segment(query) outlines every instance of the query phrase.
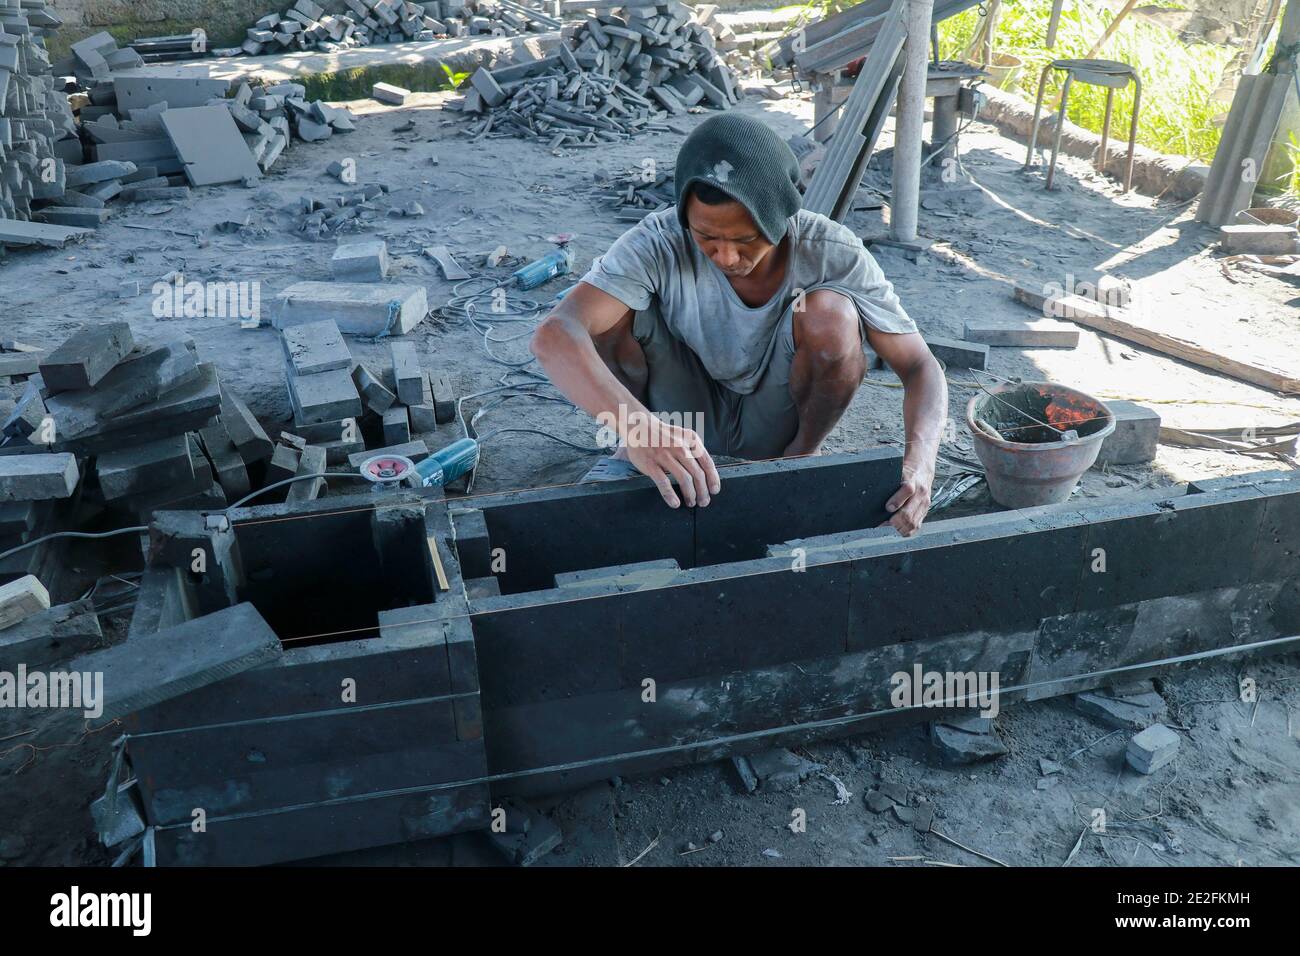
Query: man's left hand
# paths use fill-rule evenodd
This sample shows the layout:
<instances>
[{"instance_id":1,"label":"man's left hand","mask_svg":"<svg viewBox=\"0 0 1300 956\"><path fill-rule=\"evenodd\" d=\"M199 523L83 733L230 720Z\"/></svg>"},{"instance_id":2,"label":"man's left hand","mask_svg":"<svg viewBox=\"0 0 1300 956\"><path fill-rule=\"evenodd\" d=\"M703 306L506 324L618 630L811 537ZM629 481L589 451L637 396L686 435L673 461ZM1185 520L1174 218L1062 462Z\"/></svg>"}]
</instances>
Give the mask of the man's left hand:
<instances>
[{"instance_id":1,"label":"man's left hand","mask_svg":"<svg viewBox=\"0 0 1300 956\"><path fill-rule=\"evenodd\" d=\"M911 471L904 469L902 486L886 503L886 509L893 516L880 526L890 525L895 528L899 534L906 537L911 536L919 529L930 508L933 477L933 472Z\"/></svg>"}]
</instances>

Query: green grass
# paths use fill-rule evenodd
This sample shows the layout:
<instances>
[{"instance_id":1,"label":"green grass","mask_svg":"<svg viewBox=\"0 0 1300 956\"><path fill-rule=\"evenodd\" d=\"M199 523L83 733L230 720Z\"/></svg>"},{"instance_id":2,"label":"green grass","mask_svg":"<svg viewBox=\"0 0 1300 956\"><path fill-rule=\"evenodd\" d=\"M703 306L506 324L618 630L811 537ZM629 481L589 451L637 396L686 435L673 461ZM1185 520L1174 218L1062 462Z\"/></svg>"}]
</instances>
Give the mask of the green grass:
<instances>
[{"instance_id":1,"label":"green grass","mask_svg":"<svg viewBox=\"0 0 1300 956\"><path fill-rule=\"evenodd\" d=\"M1209 100L1234 52L1215 45L1182 43L1173 32L1131 14L1094 57L1125 62L1136 66L1143 83L1137 142L1159 151L1191 157L1206 162L1211 161L1221 133L1211 120L1223 108ZM1083 57L1105 29L1114 14L1086 1L1064 6L1054 49L1048 50L1043 47L1052 0L1021 0L1003 5L994 42L994 53L1011 53L1026 62L1018 80L1019 92L1033 100L1040 71L1050 59ZM1074 83L1071 88L1067 118L1085 129L1100 132L1104 114L1106 89ZM978 7L939 24L941 57L959 59L979 24ZM1126 140L1133 96L1131 89L1116 92L1111 128L1114 139ZM1048 80L1048 103L1052 102L1063 75L1055 72Z\"/></svg>"}]
</instances>

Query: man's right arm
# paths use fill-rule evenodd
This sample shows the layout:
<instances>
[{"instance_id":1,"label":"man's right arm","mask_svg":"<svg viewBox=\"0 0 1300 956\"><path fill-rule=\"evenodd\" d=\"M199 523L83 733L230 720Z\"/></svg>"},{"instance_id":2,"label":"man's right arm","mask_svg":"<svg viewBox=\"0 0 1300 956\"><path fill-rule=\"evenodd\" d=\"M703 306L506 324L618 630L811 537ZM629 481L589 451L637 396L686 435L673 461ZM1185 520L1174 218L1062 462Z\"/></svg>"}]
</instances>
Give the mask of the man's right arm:
<instances>
[{"instance_id":1,"label":"man's right arm","mask_svg":"<svg viewBox=\"0 0 1300 956\"><path fill-rule=\"evenodd\" d=\"M592 338L609 331L626 318L630 309L621 300L585 282L579 282L538 326L530 346L552 383L571 401L598 420L617 429L626 446L629 459L638 470L653 479L669 507L679 507L681 501L671 483L675 479L688 506L706 506L720 487L719 475L697 432L667 424L655 416L622 384L598 354Z\"/></svg>"}]
</instances>

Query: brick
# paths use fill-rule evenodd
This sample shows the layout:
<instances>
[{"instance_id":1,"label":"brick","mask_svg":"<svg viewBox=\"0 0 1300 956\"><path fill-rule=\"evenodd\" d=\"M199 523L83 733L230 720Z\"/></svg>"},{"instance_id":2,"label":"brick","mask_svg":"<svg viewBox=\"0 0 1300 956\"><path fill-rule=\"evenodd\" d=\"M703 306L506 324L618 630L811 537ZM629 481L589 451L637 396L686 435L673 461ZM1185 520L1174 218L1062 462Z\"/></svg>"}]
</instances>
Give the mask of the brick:
<instances>
[{"instance_id":1,"label":"brick","mask_svg":"<svg viewBox=\"0 0 1300 956\"><path fill-rule=\"evenodd\" d=\"M474 89L478 91L484 102L488 107L496 107L505 101L506 95L497 81L485 67L480 67L470 76L470 82Z\"/></svg>"},{"instance_id":2,"label":"brick","mask_svg":"<svg viewBox=\"0 0 1300 956\"><path fill-rule=\"evenodd\" d=\"M295 414L295 420L310 423L334 421L362 415L362 404L352 377L345 368L299 376L290 369L286 369L290 393Z\"/></svg>"},{"instance_id":3,"label":"brick","mask_svg":"<svg viewBox=\"0 0 1300 956\"><path fill-rule=\"evenodd\" d=\"M43 386L43 378L38 374L29 378L13 408L6 417L0 430L9 439L28 439L32 434L40 431L48 415L47 407L41 397Z\"/></svg>"},{"instance_id":4,"label":"brick","mask_svg":"<svg viewBox=\"0 0 1300 956\"><path fill-rule=\"evenodd\" d=\"M1177 753L1180 743L1180 739L1177 733L1163 724L1154 724L1138 733L1130 739L1126 752L1126 760L1129 765L1143 774L1151 774L1173 760Z\"/></svg>"},{"instance_id":5,"label":"brick","mask_svg":"<svg viewBox=\"0 0 1300 956\"><path fill-rule=\"evenodd\" d=\"M434 407L435 417L437 424L448 424L456 419L456 397L451 385L449 377L444 373L429 372L428 377Z\"/></svg>"},{"instance_id":6,"label":"brick","mask_svg":"<svg viewBox=\"0 0 1300 956\"><path fill-rule=\"evenodd\" d=\"M134 339L129 325L125 321L86 325L48 355L39 367L48 394L66 390L91 388L104 378L112 368L129 354L134 346Z\"/></svg>"},{"instance_id":7,"label":"brick","mask_svg":"<svg viewBox=\"0 0 1300 956\"><path fill-rule=\"evenodd\" d=\"M39 210L39 215L42 221L60 225L90 228L96 228L104 223L109 217L111 211L107 208L48 206Z\"/></svg>"},{"instance_id":8,"label":"brick","mask_svg":"<svg viewBox=\"0 0 1300 956\"><path fill-rule=\"evenodd\" d=\"M1230 254L1257 254L1280 255L1295 254L1300 246L1297 242L1298 231L1292 226L1262 224L1253 225L1227 225L1220 227L1220 238L1223 251Z\"/></svg>"},{"instance_id":9,"label":"brick","mask_svg":"<svg viewBox=\"0 0 1300 956\"><path fill-rule=\"evenodd\" d=\"M141 493L172 485L191 482L194 477L194 465L190 453L190 445L186 435L181 434L105 453L97 458L96 469L101 491L106 501Z\"/></svg>"},{"instance_id":10,"label":"brick","mask_svg":"<svg viewBox=\"0 0 1300 956\"><path fill-rule=\"evenodd\" d=\"M39 610L18 623L0 629L0 670L14 672L20 663L31 669L40 668L99 646L103 641L103 634L92 601L85 600Z\"/></svg>"},{"instance_id":11,"label":"brick","mask_svg":"<svg viewBox=\"0 0 1300 956\"><path fill-rule=\"evenodd\" d=\"M948 368L962 368L984 370L987 364L989 346L987 344L930 336L926 335L925 340L932 354Z\"/></svg>"},{"instance_id":12,"label":"brick","mask_svg":"<svg viewBox=\"0 0 1300 956\"><path fill-rule=\"evenodd\" d=\"M387 277L389 270L389 262L386 244L383 240L375 239L340 243L331 257L331 268L334 278L345 281L379 282Z\"/></svg>"},{"instance_id":13,"label":"brick","mask_svg":"<svg viewBox=\"0 0 1300 956\"><path fill-rule=\"evenodd\" d=\"M206 363L198 363L198 375L194 380L165 393L157 400L102 419L92 428L75 436L56 430L55 449L81 454L95 454L132 444L149 441L206 426L219 412L221 401L219 385L214 367Z\"/></svg>"},{"instance_id":14,"label":"brick","mask_svg":"<svg viewBox=\"0 0 1300 956\"><path fill-rule=\"evenodd\" d=\"M398 445L411 440L411 431L406 407L402 405L393 405L382 414L382 432L384 445Z\"/></svg>"},{"instance_id":15,"label":"brick","mask_svg":"<svg viewBox=\"0 0 1300 956\"><path fill-rule=\"evenodd\" d=\"M1006 346L1036 348L1045 347L1076 348L1079 340L1079 328L1073 324L1052 319L1039 318L1023 320L966 320L964 337L967 341L995 346Z\"/></svg>"},{"instance_id":16,"label":"brick","mask_svg":"<svg viewBox=\"0 0 1300 956\"><path fill-rule=\"evenodd\" d=\"M296 283L283 290L272 305L272 325L280 329L307 321L333 319L344 334L376 336L385 334L398 335L408 333L425 318L429 310L426 290L423 286L367 283L323 282L308 281Z\"/></svg>"},{"instance_id":17,"label":"brick","mask_svg":"<svg viewBox=\"0 0 1300 956\"><path fill-rule=\"evenodd\" d=\"M17 501L38 501L71 497L80 477L75 456L67 453L0 456L0 502Z\"/></svg>"},{"instance_id":18,"label":"brick","mask_svg":"<svg viewBox=\"0 0 1300 956\"><path fill-rule=\"evenodd\" d=\"M222 387L220 391L221 399L221 418L228 434L238 450L246 465L265 460L272 455L273 446L266 433L246 404L226 388Z\"/></svg>"},{"instance_id":19,"label":"brick","mask_svg":"<svg viewBox=\"0 0 1300 956\"><path fill-rule=\"evenodd\" d=\"M46 403L49 413L55 418L58 439L75 439L124 413L157 401L181 387L200 379L200 367L194 352L184 340L137 348L103 377L93 389L61 392L48 397Z\"/></svg>"},{"instance_id":20,"label":"brick","mask_svg":"<svg viewBox=\"0 0 1300 956\"><path fill-rule=\"evenodd\" d=\"M319 497L326 487L325 478L316 478L296 482L288 486L286 501L297 502L314 500ZM321 474L326 470L326 451L322 446L310 445L301 451L297 475Z\"/></svg>"},{"instance_id":21,"label":"brick","mask_svg":"<svg viewBox=\"0 0 1300 956\"><path fill-rule=\"evenodd\" d=\"M48 591L34 575L29 574L0 586L0 636L7 629L26 620L50 607L50 597Z\"/></svg>"},{"instance_id":22,"label":"brick","mask_svg":"<svg viewBox=\"0 0 1300 956\"><path fill-rule=\"evenodd\" d=\"M1095 467L1111 464L1131 464L1149 462L1155 458L1158 446L1161 418L1157 412L1133 402L1118 400L1107 400L1105 404L1114 415L1116 423L1115 431L1102 442Z\"/></svg>"},{"instance_id":23,"label":"brick","mask_svg":"<svg viewBox=\"0 0 1300 956\"><path fill-rule=\"evenodd\" d=\"M296 449L286 445L276 445L267 467L266 484L271 484L294 477L298 472L300 461L300 452Z\"/></svg>"},{"instance_id":24,"label":"brick","mask_svg":"<svg viewBox=\"0 0 1300 956\"><path fill-rule=\"evenodd\" d=\"M411 91L386 83L375 83L372 89L372 97L382 102L397 105L403 105Z\"/></svg>"},{"instance_id":25,"label":"brick","mask_svg":"<svg viewBox=\"0 0 1300 956\"><path fill-rule=\"evenodd\" d=\"M328 319L296 325L282 330L282 342L286 357L298 375L304 375L333 370L351 368L352 356L336 324Z\"/></svg>"},{"instance_id":26,"label":"brick","mask_svg":"<svg viewBox=\"0 0 1300 956\"><path fill-rule=\"evenodd\" d=\"M393 378L398 399L406 405L417 405L424 401L424 387L423 374L415 344L410 342L393 342L390 346L392 360Z\"/></svg>"},{"instance_id":27,"label":"brick","mask_svg":"<svg viewBox=\"0 0 1300 956\"><path fill-rule=\"evenodd\" d=\"M200 688L280 657L282 649L279 639L251 603L243 603L152 634L137 635L117 646L78 657L70 666L72 670L104 673L104 718L119 717Z\"/></svg>"},{"instance_id":28,"label":"brick","mask_svg":"<svg viewBox=\"0 0 1300 956\"><path fill-rule=\"evenodd\" d=\"M66 171L66 185L75 188L121 178L135 172L137 168L135 162L112 160L105 160L98 162L77 166L67 166Z\"/></svg>"},{"instance_id":29,"label":"brick","mask_svg":"<svg viewBox=\"0 0 1300 956\"><path fill-rule=\"evenodd\" d=\"M39 364L44 352L2 352L0 356L0 378L31 375L37 374Z\"/></svg>"},{"instance_id":30,"label":"brick","mask_svg":"<svg viewBox=\"0 0 1300 956\"><path fill-rule=\"evenodd\" d=\"M352 380L365 408L369 411L380 416L392 406L396 399L393 393L363 364L359 363L352 369Z\"/></svg>"},{"instance_id":31,"label":"brick","mask_svg":"<svg viewBox=\"0 0 1300 956\"><path fill-rule=\"evenodd\" d=\"M458 508L451 511L449 516L453 534L453 540L464 578L478 578L491 576L491 547L487 525L481 509Z\"/></svg>"},{"instance_id":32,"label":"brick","mask_svg":"<svg viewBox=\"0 0 1300 956\"><path fill-rule=\"evenodd\" d=\"M251 484L246 464L223 424L218 423L199 430L199 435L203 450L212 469L214 478L221 487L228 501L237 501L251 492Z\"/></svg>"}]
</instances>

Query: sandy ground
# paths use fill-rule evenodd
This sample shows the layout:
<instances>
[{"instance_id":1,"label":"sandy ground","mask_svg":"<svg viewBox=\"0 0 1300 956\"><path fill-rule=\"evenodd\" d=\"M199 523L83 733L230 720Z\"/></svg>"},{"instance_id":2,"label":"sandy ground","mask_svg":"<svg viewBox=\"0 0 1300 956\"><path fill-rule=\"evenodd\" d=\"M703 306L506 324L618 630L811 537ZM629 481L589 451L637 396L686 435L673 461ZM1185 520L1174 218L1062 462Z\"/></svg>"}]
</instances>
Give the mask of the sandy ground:
<instances>
[{"instance_id":1,"label":"sandy ground","mask_svg":"<svg viewBox=\"0 0 1300 956\"><path fill-rule=\"evenodd\" d=\"M1015 707L997 722L1011 755L979 768L945 768L919 726L809 747L805 753L843 781L854 796L841 806L829 781L815 776L792 793L746 796L726 763L594 787L549 805L567 838L546 864L626 864L657 839L641 865L949 863L991 865L984 859L869 812L861 797L879 779L896 781L937 808L936 830L1006 863L1058 865L1068 858L1095 806L1108 809L1112 839L1089 834L1071 865L1300 863L1300 739L1290 711L1300 704L1300 671L1294 656L1262 662L1209 665L1167 676L1159 684L1184 739L1177 763L1148 779L1123 769L1123 735L1108 737L1068 762L1060 784L1037 790L1039 756L1061 761L1110 732L1063 699ZM507 139L467 140L456 114L439 110L445 94L420 94L405 109L358 102L359 132L320 144L294 144L264 183L252 188L207 188L182 203L122 207L88 244L58 252L11 253L0 266L3 335L48 348L86 321L127 319L141 339L165 331L190 333L221 376L267 422L289 419L276 332L240 329L232 318L156 319L151 284L176 269L192 280L261 282L262 302L293 281L328 278L332 241L311 242L296 231L302 197L329 198L343 189L324 169L333 159L356 159L359 183L384 182L393 208L416 199L425 216L377 219L367 233L387 240L401 282L424 283L436 308L455 292L420 249L445 243L470 272L501 277L515 264L484 269L483 257L500 245L524 260L549 251L548 234L574 232L579 272L625 228L604 205L593 174L673 162L680 133L650 134L630 144L553 155L533 143ZM1191 221L1189 208L1120 192L1081 163L1063 156L1059 190L1044 192L1040 173L1022 172L1023 147L978 124L961 138L964 175L958 183L927 182L920 230L934 245L914 263L896 252L881 253L880 263L923 330L959 338L965 317L1024 317L1028 310L1012 301L1007 280L1054 281L1103 265L1131 278L1144 316L1197 340L1257 348L1282 365L1300 356L1297 288L1266 277L1221 271L1209 232ZM0 864L105 863L111 858L90 836L87 807L103 788L113 727L84 736L79 726L11 711L0 720ZM1129 398L1154 405L1170 425L1248 428L1300 419L1300 403L1086 331L1077 350L995 349L989 369L1000 377L1050 378L1104 398ZM594 458L535 435L507 435L487 445L476 491L573 481ZM1277 461L1163 447L1153 464L1088 473L1077 494L1091 497L1278 465ZM447 372L462 395L496 385L507 368L490 360L464 318L434 318L412 334L426 365ZM831 452L902 440L901 390L890 372L873 372L826 446ZM547 402L491 409L478 428L534 427L589 446L596 431L586 416ZM352 855L352 862L470 863L482 857L474 837ZM786 135L807 130L812 106L807 95L742 104ZM951 372L951 414L958 423L976 382L970 372ZM943 475L973 456L963 426L944 451ZM1235 700L1238 673L1255 677L1263 700L1256 710ZM848 224L861 235L884 234L880 211L853 213ZM215 233L212 224L248 214L254 226L239 233ZM512 362L526 359L526 337L491 349ZM356 356L382 363L387 346L357 341ZM886 178L873 170L858 200L869 205ZM787 828L796 806L808 812L807 833ZM123 279L140 281L141 296L118 298ZM570 281L562 279L533 293L543 303ZM429 442L437 447L460 435L445 425ZM1214 560L1212 541L1202 556L1170 555L1170 560ZM505 339L527 325L501 324L495 334ZM988 507L981 489L961 506ZM680 856L689 842L707 849Z\"/></svg>"}]
</instances>

